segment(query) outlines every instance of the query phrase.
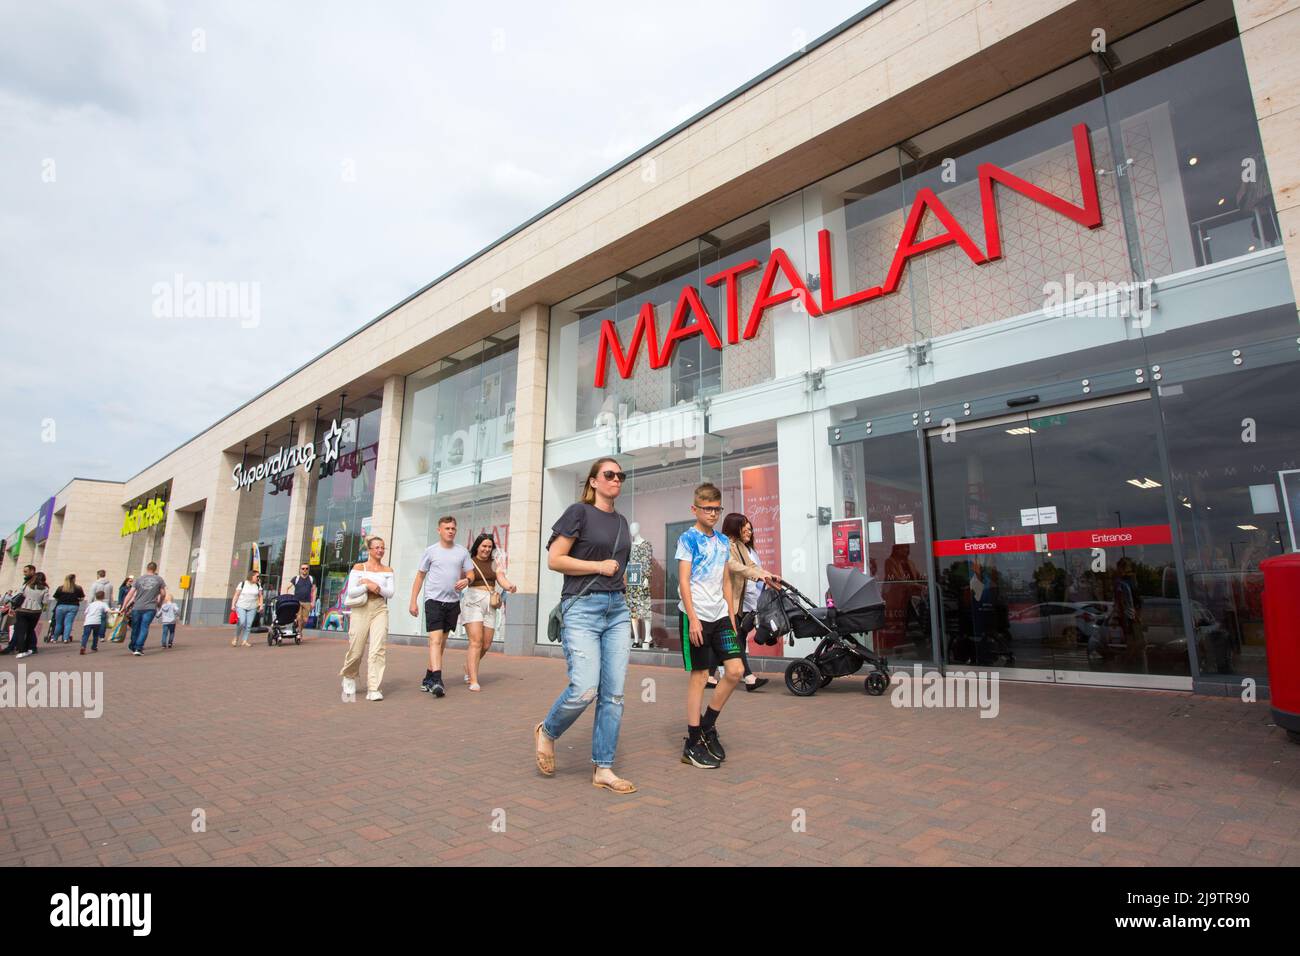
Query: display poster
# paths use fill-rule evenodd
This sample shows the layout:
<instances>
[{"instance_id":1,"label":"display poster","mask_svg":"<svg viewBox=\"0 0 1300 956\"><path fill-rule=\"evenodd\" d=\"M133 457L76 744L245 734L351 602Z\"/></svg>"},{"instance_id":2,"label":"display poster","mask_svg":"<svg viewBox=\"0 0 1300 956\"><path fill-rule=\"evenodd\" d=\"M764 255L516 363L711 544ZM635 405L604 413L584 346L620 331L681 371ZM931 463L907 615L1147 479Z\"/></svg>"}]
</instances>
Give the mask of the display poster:
<instances>
[{"instance_id":1,"label":"display poster","mask_svg":"<svg viewBox=\"0 0 1300 956\"><path fill-rule=\"evenodd\" d=\"M310 550L309 563L312 567L321 565L321 555L325 525L313 526Z\"/></svg>"},{"instance_id":2,"label":"display poster","mask_svg":"<svg viewBox=\"0 0 1300 956\"><path fill-rule=\"evenodd\" d=\"M778 466L774 464L747 467L740 470L741 492L741 510L751 523L760 561L764 569L776 575L781 575L781 566L779 473ZM771 646L758 645L747 638L748 655L783 657L783 645L779 643Z\"/></svg>"},{"instance_id":3,"label":"display poster","mask_svg":"<svg viewBox=\"0 0 1300 956\"><path fill-rule=\"evenodd\" d=\"M915 543L915 527L912 515L895 515L894 520L894 545Z\"/></svg>"},{"instance_id":4,"label":"display poster","mask_svg":"<svg viewBox=\"0 0 1300 956\"><path fill-rule=\"evenodd\" d=\"M865 571L865 558L864 519L860 517L832 521L833 566L843 568L854 568Z\"/></svg>"}]
</instances>

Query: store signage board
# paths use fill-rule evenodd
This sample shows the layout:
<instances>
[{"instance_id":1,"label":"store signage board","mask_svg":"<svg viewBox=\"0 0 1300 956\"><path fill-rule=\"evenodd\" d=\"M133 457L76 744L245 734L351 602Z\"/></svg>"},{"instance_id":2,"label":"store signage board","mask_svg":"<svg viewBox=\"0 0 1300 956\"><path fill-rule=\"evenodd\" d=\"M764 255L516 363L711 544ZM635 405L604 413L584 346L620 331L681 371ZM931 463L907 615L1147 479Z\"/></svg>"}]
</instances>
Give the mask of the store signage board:
<instances>
[{"instance_id":1,"label":"store signage board","mask_svg":"<svg viewBox=\"0 0 1300 956\"><path fill-rule=\"evenodd\" d=\"M796 299L813 318L852 307L898 292L908 260L949 245L957 245L977 267L1002 258L1002 252L994 184L1014 191L1091 230L1103 224L1088 127L1083 123L1074 126L1072 132L1083 204L1079 207L993 164L981 163L977 170L984 228L985 248L982 252L953 214L930 188L920 188L913 202L891 264L882 284L837 297L835 290L831 235L825 228L818 232L820 294L815 297L785 250L774 246L765 265L755 258L704 278L705 285L723 287L726 302L725 331L727 345L736 345L742 340L739 276L763 267L756 298L743 325L743 339L747 341L758 335L765 310ZM678 297L667 333L660 343L654 302L642 303L626 350L613 319L605 319L599 332L594 386L604 388L611 355L621 378L631 378L643 342L647 349L651 370L669 366L676 343L701 335L712 349L722 350L724 343L695 286L685 284ZM918 239L926 213L933 214L945 231L925 239ZM789 287L773 292L779 278Z\"/></svg>"},{"instance_id":2,"label":"store signage board","mask_svg":"<svg viewBox=\"0 0 1300 956\"><path fill-rule=\"evenodd\" d=\"M52 526L56 499L52 496L42 506L38 515L38 523L34 535L34 543L39 544L47 540Z\"/></svg>"},{"instance_id":3,"label":"store signage board","mask_svg":"<svg viewBox=\"0 0 1300 956\"><path fill-rule=\"evenodd\" d=\"M155 497L127 512L119 535L123 537L148 529L162 523L165 519L165 511L166 503L162 498Z\"/></svg>"},{"instance_id":4,"label":"store signage board","mask_svg":"<svg viewBox=\"0 0 1300 956\"><path fill-rule=\"evenodd\" d=\"M258 481L269 480L300 466L309 474L317 458L315 442L286 448L281 446L277 451L255 466L246 468L242 462L232 469L233 484L231 491L245 491ZM339 442L344 432L335 418L321 442L321 456L323 465L339 459Z\"/></svg>"}]
</instances>

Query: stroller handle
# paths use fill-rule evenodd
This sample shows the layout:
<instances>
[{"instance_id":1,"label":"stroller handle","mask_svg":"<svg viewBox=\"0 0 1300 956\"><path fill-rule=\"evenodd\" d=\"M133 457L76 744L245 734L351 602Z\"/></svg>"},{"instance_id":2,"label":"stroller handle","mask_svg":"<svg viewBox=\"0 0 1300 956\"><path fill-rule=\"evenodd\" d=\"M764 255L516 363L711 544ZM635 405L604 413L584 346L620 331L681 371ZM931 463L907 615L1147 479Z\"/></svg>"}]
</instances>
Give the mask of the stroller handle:
<instances>
[{"instance_id":1,"label":"stroller handle","mask_svg":"<svg viewBox=\"0 0 1300 956\"><path fill-rule=\"evenodd\" d=\"M796 596L806 605L813 606L817 606L806 596L793 585L782 578L777 577L778 586L783 590L787 590Z\"/></svg>"}]
</instances>

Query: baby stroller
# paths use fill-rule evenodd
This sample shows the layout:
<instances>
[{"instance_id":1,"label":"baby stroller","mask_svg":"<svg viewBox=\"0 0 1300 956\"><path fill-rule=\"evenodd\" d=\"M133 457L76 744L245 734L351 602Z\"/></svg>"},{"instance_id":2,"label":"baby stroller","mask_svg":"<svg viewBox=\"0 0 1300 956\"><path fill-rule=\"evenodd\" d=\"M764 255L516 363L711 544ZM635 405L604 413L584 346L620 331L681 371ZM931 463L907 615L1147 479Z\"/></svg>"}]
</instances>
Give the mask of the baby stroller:
<instances>
[{"instance_id":1,"label":"baby stroller","mask_svg":"<svg viewBox=\"0 0 1300 956\"><path fill-rule=\"evenodd\" d=\"M867 663L873 668L865 680L865 692L874 696L881 696L889 686L890 678L886 658L874 655L858 636L880 629L884 625L885 609L878 582L857 569L828 566L827 571L833 607L818 608L805 596L783 580L780 588L764 588L756 612L756 643L771 645L787 635L792 646L796 637L822 637L812 655L790 662L785 674L786 687L797 696L811 696L835 678L855 674Z\"/></svg>"},{"instance_id":2,"label":"baby stroller","mask_svg":"<svg viewBox=\"0 0 1300 956\"><path fill-rule=\"evenodd\" d=\"M268 630L268 646L274 646L282 644L285 639L292 639L295 644L301 644L301 636L297 623L297 618L301 603L290 593L277 597L272 623Z\"/></svg>"}]
</instances>

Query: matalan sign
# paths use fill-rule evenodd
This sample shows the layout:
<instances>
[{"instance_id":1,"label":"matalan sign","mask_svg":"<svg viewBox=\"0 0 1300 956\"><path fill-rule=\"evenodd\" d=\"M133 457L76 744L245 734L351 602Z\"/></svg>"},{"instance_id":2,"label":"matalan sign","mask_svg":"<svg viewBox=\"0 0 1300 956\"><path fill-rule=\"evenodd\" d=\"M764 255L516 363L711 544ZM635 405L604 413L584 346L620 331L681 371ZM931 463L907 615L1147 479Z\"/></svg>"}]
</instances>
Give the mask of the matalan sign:
<instances>
[{"instance_id":1,"label":"matalan sign","mask_svg":"<svg viewBox=\"0 0 1300 956\"><path fill-rule=\"evenodd\" d=\"M231 472L234 483L231 490L240 491L248 488L258 481L273 479L300 466L309 472L317 459L315 443L306 443L298 446L282 447L255 466L247 467L242 463L235 465ZM326 464L337 459L339 442L343 432L336 418L321 441L322 462Z\"/></svg>"},{"instance_id":2,"label":"matalan sign","mask_svg":"<svg viewBox=\"0 0 1300 956\"><path fill-rule=\"evenodd\" d=\"M783 249L774 246L764 267L756 298L743 325L744 341L758 334L764 311L797 298L810 315L818 316L849 308L898 291L908 260L954 243L978 266L1002 258L994 183L1000 184L1091 230L1102 224L1098 191L1087 124L1077 124L1072 131L1083 204L1075 205L991 163L980 163L977 171L984 226L985 251L981 251L957 219L930 188L920 188L912 204L894 257L882 284L836 297L829 230L819 230L820 293L815 298ZM667 367L676 344L699 334L714 349L723 349L723 341L695 286L686 285L679 295L667 333L660 343L653 302L644 302L641 306L626 350L613 319L604 320L600 330L594 386L604 388L609 358L611 354L621 378L631 378L642 343L646 343L651 369ZM755 258L705 278L705 284L725 289L727 344L736 345L743 339L739 312L739 277L763 265ZM926 239L917 239L927 211L935 216L945 231ZM779 278L789 287L781 291L773 291Z\"/></svg>"}]
</instances>

